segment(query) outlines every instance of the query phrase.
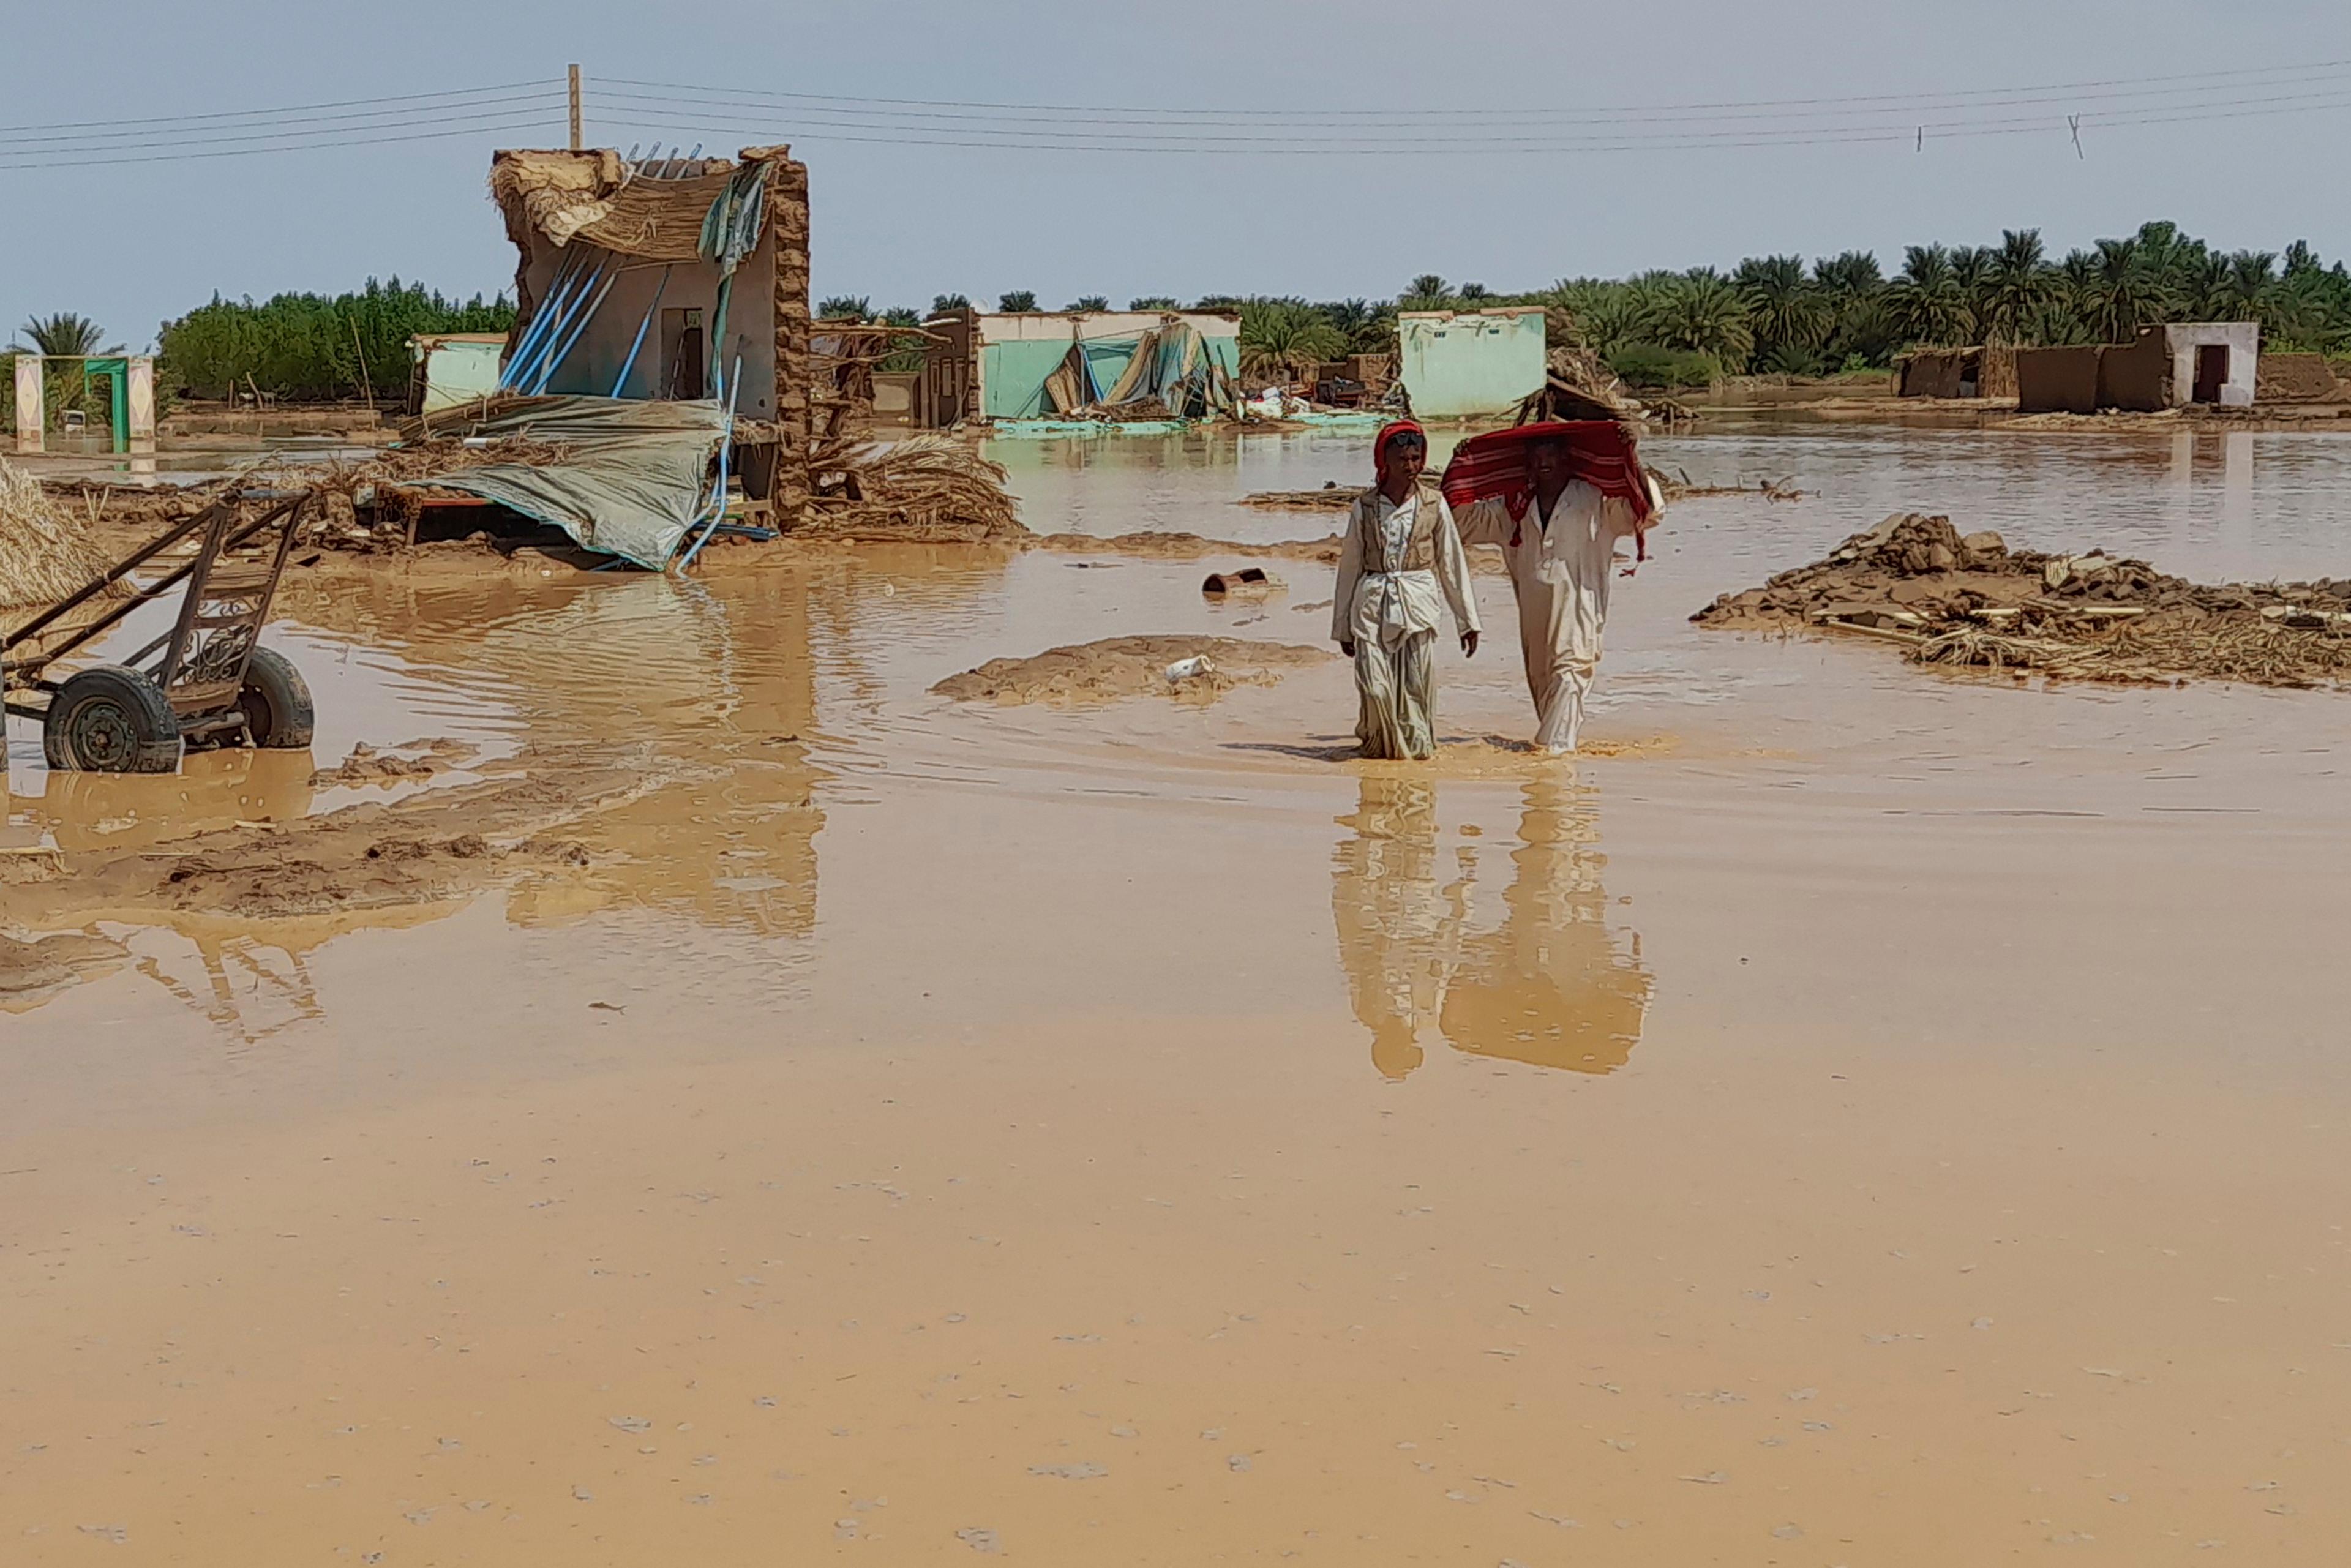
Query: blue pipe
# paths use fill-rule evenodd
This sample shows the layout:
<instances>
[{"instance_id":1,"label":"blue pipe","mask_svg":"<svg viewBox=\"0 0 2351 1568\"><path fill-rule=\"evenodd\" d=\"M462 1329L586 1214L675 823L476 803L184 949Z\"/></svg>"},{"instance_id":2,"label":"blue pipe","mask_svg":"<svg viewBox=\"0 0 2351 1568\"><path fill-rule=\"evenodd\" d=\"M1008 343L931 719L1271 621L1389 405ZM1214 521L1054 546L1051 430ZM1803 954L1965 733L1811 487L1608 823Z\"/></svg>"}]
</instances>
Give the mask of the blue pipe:
<instances>
[{"instance_id":1,"label":"blue pipe","mask_svg":"<svg viewBox=\"0 0 2351 1568\"><path fill-rule=\"evenodd\" d=\"M587 329L620 276L622 268L613 265L602 276L601 286L589 300L568 335L553 351L542 368L531 391L533 395L543 393L549 382Z\"/></svg>"},{"instance_id":2,"label":"blue pipe","mask_svg":"<svg viewBox=\"0 0 2351 1568\"><path fill-rule=\"evenodd\" d=\"M678 570L682 576L724 519L736 403L731 391L719 459L716 483L714 489L709 521L699 537L678 562ZM735 360L729 388L739 385L740 354Z\"/></svg>"},{"instance_id":3,"label":"blue pipe","mask_svg":"<svg viewBox=\"0 0 2351 1568\"><path fill-rule=\"evenodd\" d=\"M552 368L549 356L577 325L584 325L583 307L592 313L590 288L603 277L614 257L611 257L586 275L570 297L564 312L557 321L525 371L513 375L514 383L519 387L533 380L543 380L545 371ZM591 297L601 301L601 294Z\"/></svg>"},{"instance_id":4,"label":"blue pipe","mask_svg":"<svg viewBox=\"0 0 2351 1568\"><path fill-rule=\"evenodd\" d=\"M654 295L612 388L611 396L620 398L651 325L658 311L672 269L670 266L665 266Z\"/></svg>"},{"instance_id":5,"label":"blue pipe","mask_svg":"<svg viewBox=\"0 0 2351 1568\"><path fill-rule=\"evenodd\" d=\"M550 334L553 320L566 303L575 281L576 266L584 251L568 253L550 281L549 291L534 313L499 379L502 390L520 382L522 369L535 357Z\"/></svg>"}]
</instances>

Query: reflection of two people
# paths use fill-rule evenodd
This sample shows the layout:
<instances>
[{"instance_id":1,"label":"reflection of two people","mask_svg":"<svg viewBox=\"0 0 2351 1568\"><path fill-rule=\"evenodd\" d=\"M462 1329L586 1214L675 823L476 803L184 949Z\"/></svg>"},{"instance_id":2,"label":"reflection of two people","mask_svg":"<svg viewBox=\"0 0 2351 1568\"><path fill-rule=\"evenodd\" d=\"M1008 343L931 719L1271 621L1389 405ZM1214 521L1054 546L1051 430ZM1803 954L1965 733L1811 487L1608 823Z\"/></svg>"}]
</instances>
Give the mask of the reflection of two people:
<instances>
[{"instance_id":1,"label":"reflection of two people","mask_svg":"<svg viewBox=\"0 0 2351 1568\"><path fill-rule=\"evenodd\" d=\"M1419 1037L1429 1021L1457 1051L1595 1074L1624 1065L1640 1034L1652 986L1635 939L1625 952L1609 930L1588 792L1547 777L1528 782L1501 923L1490 931L1472 931L1469 900L1476 879L1475 850L1461 849L1457 877L1440 880L1435 787L1425 779L1364 778L1352 838L1339 845L1334 866L1333 915L1354 1013L1372 1033L1374 1064L1385 1077L1402 1078L1423 1061Z\"/></svg>"}]
</instances>

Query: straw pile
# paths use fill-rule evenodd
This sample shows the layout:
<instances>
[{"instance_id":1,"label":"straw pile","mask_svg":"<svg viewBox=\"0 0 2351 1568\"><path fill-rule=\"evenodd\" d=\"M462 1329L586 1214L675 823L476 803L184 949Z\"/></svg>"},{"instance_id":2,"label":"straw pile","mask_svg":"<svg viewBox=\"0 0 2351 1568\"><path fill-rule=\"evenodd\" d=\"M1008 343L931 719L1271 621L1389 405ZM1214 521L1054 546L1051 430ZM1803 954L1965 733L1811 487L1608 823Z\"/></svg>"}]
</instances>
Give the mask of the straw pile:
<instances>
[{"instance_id":1,"label":"straw pile","mask_svg":"<svg viewBox=\"0 0 2351 1568\"><path fill-rule=\"evenodd\" d=\"M1810 628L1861 633L1901 645L1913 662L2107 682L2168 684L2200 677L2286 686L2341 685L2351 679L2351 579L2294 583L2200 585L2098 550L2073 556L2010 549L1997 533L1960 536L1948 517L1897 513L1867 532L1852 536L1823 560L1774 576L1761 588L1723 596L1691 618L1702 625L1737 629Z\"/></svg>"},{"instance_id":2,"label":"straw pile","mask_svg":"<svg viewBox=\"0 0 2351 1568\"><path fill-rule=\"evenodd\" d=\"M799 534L849 539L924 542L1019 542L1029 538L1007 487L1007 470L948 434L925 434L889 443L863 443L835 439L820 443L812 455L810 520Z\"/></svg>"},{"instance_id":3,"label":"straw pile","mask_svg":"<svg viewBox=\"0 0 2351 1568\"><path fill-rule=\"evenodd\" d=\"M78 517L49 497L37 479L0 459L0 610L51 605L80 591L112 564L108 553L91 538L91 517Z\"/></svg>"}]
</instances>

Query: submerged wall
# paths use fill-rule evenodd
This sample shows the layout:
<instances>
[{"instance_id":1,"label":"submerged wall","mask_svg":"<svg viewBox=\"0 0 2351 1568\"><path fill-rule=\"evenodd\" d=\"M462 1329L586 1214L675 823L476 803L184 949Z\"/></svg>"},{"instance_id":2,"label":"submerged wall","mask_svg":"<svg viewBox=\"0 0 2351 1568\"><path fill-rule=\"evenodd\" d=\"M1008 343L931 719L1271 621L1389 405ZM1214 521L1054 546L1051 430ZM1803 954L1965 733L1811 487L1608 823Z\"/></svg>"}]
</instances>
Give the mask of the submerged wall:
<instances>
[{"instance_id":1,"label":"submerged wall","mask_svg":"<svg viewBox=\"0 0 2351 1568\"><path fill-rule=\"evenodd\" d=\"M1541 307L1503 307L1483 311L1404 312L1398 318L1400 377L1416 417L1441 419L1472 418L1504 413L1546 384L1546 319Z\"/></svg>"}]
</instances>

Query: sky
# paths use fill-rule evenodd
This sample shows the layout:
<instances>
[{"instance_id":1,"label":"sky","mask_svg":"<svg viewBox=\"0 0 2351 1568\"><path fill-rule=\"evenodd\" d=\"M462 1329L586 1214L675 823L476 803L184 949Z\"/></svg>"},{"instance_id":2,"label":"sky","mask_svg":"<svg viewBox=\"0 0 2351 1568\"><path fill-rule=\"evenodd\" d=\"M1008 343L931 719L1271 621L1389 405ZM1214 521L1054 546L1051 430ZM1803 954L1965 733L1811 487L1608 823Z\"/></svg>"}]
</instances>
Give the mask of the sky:
<instances>
[{"instance_id":1,"label":"sky","mask_svg":"<svg viewBox=\"0 0 2351 1568\"><path fill-rule=\"evenodd\" d=\"M340 290L393 275L461 295L510 288L514 257L484 186L494 147L564 144L564 67L583 67L589 144L789 142L811 169L814 291L925 308L935 294L1032 290L1049 308L1085 295L1390 297L1422 272L1515 292L1568 277L1870 248L1892 272L1909 242L1996 243L2002 228L2038 227L2054 253L2165 217L2223 247L2276 250L2305 238L2329 258L2351 253L2351 220L2330 152L2351 127L2351 7L2337 0L1678 0L1667 6L1494 0L1410 5L1385 0L1196 0L1178 10L1064 0L1017 5L914 0L883 6L772 0L412 1L393 9L271 0L118 0L95 31L85 10L9 0L0 16L0 340L33 313L80 311L136 351L163 321L213 297ZM467 120L430 100L398 110L432 139L239 156L97 163L87 143L33 139L99 135L118 159L210 150L225 120L134 123L513 85ZM947 146L991 112L947 105L1040 105L1019 128L1054 146ZM1826 141L1911 120L1918 99L1926 140ZM380 108L318 110L312 137L366 124ZM2078 154L2064 115L2085 115ZM1772 145L1731 144L1761 128Z\"/></svg>"}]
</instances>

